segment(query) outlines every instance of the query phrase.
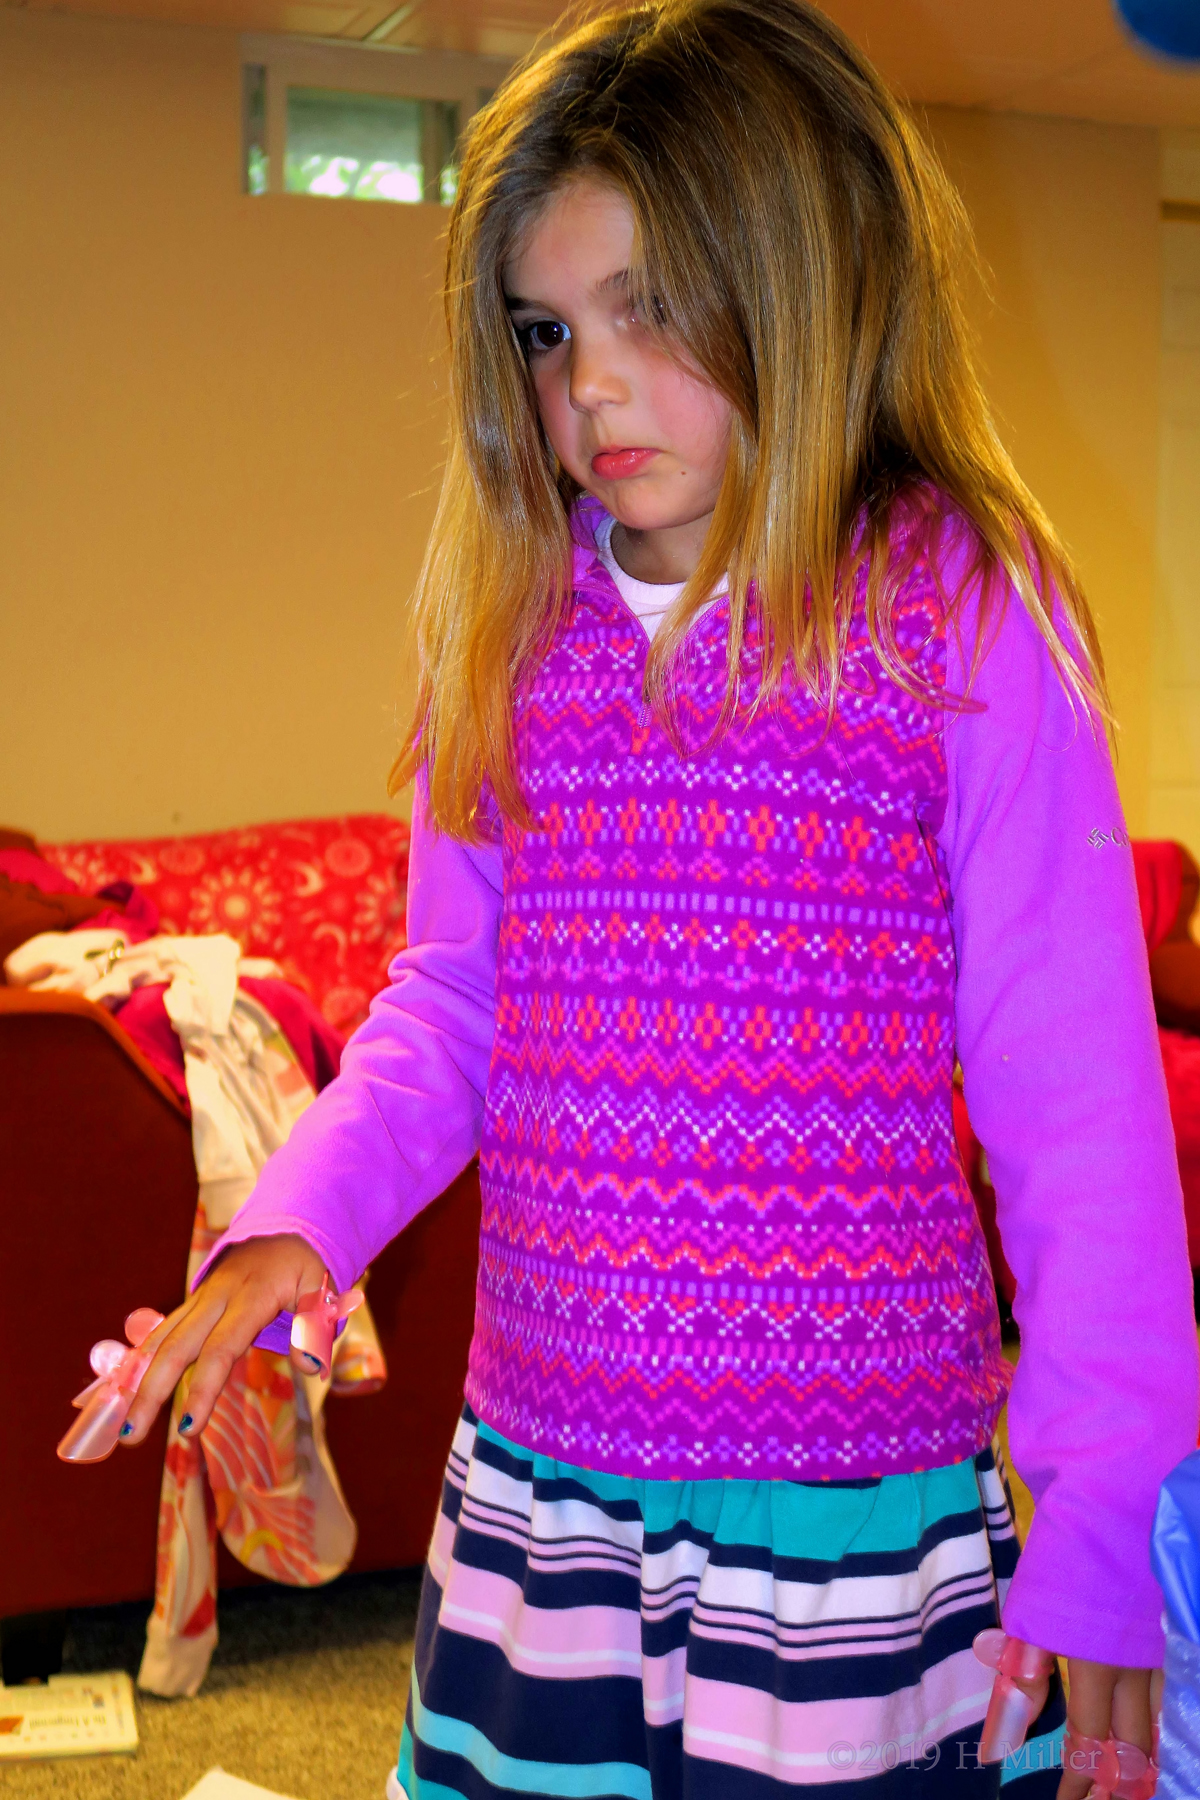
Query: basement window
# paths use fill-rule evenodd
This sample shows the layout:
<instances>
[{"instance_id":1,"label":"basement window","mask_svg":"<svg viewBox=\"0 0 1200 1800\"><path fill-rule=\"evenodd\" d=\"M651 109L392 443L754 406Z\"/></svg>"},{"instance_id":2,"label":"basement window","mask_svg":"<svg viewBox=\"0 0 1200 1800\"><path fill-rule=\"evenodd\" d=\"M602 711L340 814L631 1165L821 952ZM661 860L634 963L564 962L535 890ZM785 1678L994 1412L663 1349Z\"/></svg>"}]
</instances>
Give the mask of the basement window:
<instances>
[{"instance_id":1,"label":"basement window","mask_svg":"<svg viewBox=\"0 0 1200 1800\"><path fill-rule=\"evenodd\" d=\"M240 39L242 86L241 186L246 196L300 196L407 204L452 204L457 188L459 143L466 125L510 72L512 57L419 49L380 42L319 42L280 35L250 34Z\"/></svg>"},{"instance_id":2,"label":"basement window","mask_svg":"<svg viewBox=\"0 0 1200 1800\"><path fill-rule=\"evenodd\" d=\"M266 194L268 186L269 165L266 136L266 67L261 64L245 64L243 68L243 128L244 148L243 191L254 196Z\"/></svg>"},{"instance_id":3,"label":"basement window","mask_svg":"<svg viewBox=\"0 0 1200 1800\"><path fill-rule=\"evenodd\" d=\"M287 90L283 187L288 193L369 201L451 204L457 181L458 108L454 103L331 89L289 86Z\"/></svg>"}]
</instances>

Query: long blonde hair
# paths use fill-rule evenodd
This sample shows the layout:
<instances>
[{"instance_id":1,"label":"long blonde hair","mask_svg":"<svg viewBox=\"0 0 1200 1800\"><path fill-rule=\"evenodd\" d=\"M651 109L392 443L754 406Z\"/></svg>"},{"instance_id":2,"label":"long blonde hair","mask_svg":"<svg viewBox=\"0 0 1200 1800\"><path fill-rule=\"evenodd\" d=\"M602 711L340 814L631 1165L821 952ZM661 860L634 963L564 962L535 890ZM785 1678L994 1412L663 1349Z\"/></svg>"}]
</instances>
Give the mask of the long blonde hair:
<instances>
[{"instance_id":1,"label":"long blonde hair","mask_svg":"<svg viewBox=\"0 0 1200 1800\"><path fill-rule=\"evenodd\" d=\"M975 371L960 293L961 270L974 252L963 206L923 137L857 48L807 0L657 0L596 17L517 71L471 125L450 223L445 298L451 349L451 425L443 489L414 604L420 679L414 719L393 772L393 792L424 765L434 821L453 835L472 837L484 777L508 815L527 821L511 743L513 691L551 641L570 604L570 507L579 492L559 468L538 423L530 378L504 303L503 267L556 186L582 174L614 185L635 216L634 286L644 314L732 403L732 445L702 557L647 662L647 696L669 715L673 658L693 616L726 570L731 580L727 711L734 707L751 587L763 623L760 701L777 689L787 665L834 709L856 588L846 571L868 560L867 613L873 644L896 678L913 685L892 635L889 527L912 495L944 495L974 528L985 613L1004 576L1015 585L1067 686L1085 707L1109 717L1096 632L1065 550L1000 443ZM1056 590L1077 643L1071 649L1052 618Z\"/></svg>"}]
</instances>

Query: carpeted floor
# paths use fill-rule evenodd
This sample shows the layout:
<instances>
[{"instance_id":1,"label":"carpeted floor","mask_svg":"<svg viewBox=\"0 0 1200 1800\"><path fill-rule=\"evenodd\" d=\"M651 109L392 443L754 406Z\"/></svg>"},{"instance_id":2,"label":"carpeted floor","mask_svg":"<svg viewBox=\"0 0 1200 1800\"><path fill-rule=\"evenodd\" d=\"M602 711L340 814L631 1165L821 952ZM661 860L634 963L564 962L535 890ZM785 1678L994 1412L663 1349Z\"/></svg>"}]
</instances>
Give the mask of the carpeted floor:
<instances>
[{"instance_id":1,"label":"carpeted floor","mask_svg":"<svg viewBox=\"0 0 1200 1800\"><path fill-rule=\"evenodd\" d=\"M3 1767L0 1772L3 1800L179 1800L213 1765L297 1800L381 1800L387 1772L394 1764L406 1700L420 1572L344 1578L325 1590L250 1589L231 1592L219 1601L221 1638L208 1679L196 1701L165 1701L138 1695L140 1748L136 1756ZM71 1615L64 1668L78 1673L125 1667L134 1675L140 1659L147 1607L132 1606ZM1032 1499L1010 1467L1020 1534L1024 1539L1032 1513ZM999 1433L1007 1453L1006 1421L1002 1417Z\"/></svg>"},{"instance_id":2,"label":"carpeted floor","mask_svg":"<svg viewBox=\"0 0 1200 1800\"><path fill-rule=\"evenodd\" d=\"M179 1800L213 1765L296 1800L381 1800L388 1771L395 1763L408 1683L420 1573L346 1577L325 1590L250 1589L231 1592L220 1600L220 1642L202 1692L196 1700L166 1701L138 1695L140 1749L134 1757L86 1758L0 1768L0 1793L8 1800ZM78 1673L123 1667L136 1675L148 1607L131 1606L73 1614L68 1629L64 1669Z\"/></svg>"}]
</instances>

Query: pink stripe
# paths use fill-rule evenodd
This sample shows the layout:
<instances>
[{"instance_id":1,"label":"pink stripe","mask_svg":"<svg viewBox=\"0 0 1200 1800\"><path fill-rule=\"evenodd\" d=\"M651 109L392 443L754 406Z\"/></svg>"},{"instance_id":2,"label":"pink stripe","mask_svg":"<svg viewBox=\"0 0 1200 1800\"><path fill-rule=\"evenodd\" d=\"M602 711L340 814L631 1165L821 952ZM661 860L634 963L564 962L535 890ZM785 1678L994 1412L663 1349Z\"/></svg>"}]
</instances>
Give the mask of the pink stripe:
<instances>
[{"instance_id":1,"label":"pink stripe","mask_svg":"<svg viewBox=\"0 0 1200 1800\"><path fill-rule=\"evenodd\" d=\"M440 1586L444 1587L451 1561L456 1530L454 1522L443 1512L439 1512L435 1525L428 1555L428 1563L431 1573Z\"/></svg>"},{"instance_id":2,"label":"pink stripe","mask_svg":"<svg viewBox=\"0 0 1200 1800\"><path fill-rule=\"evenodd\" d=\"M543 1555L531 1554L528 1560L530 1568L552 1574L583 1571L627 1577L632 1583L637 1581L637 1568L614 1558L588 1557L551 1557Z\"/></svg>"},{"instance_id":3,"label":"pink stripe","mask_svg":"<svg viewBox=\"0 0 1200 1800\"><path fill-rule=\"evenodd\" d=\"M906 1746L915 1741L918 1771L921 1747L957 1733L973 1745L987 1705L991 1680L968 1649L948 1658L928 1672L921 1684L886 1696L794 1703L780 1702L765 1691L692 1677L688 1683L683 1738L687 1754L744 1768L795 1785L869 1778L880 1775L879 1745L897 1746L904 1764Z\"/></svg>"},{"instance_id":4,"label":"pink stripe","mask_svg":"<svg viewBox=\"0 0 1200 1800\"><path fill-rule=\"evenodd\" d=\"M697 1625L693 1619L689 1635L720 1643L760 1649L781 1661L795 1662L818 1661L828 1657L835 1643L838 1656L859 1655L868 1656L905 1648L920 1641L920 1632L915 1629L900 1633L891 1633L881 1630L871 1639L861 1640L862 1627L832 1628L820 1634L821 1641L813 1643L786 1644L772 1636L766 1627L758 1631L742 1627L725 1627L710 1629ZM840 1642L842 1634L848 1639L856 1628L859 1641Z\"/></svg>"},{"instance_id":5,"label":"pink stripe","mask_svg":"<svg viewBox=\"0 0 1200 1800\"><path fill-rule=\"evenodd\" d=\"M510 1519L488 1517L467 1505L462 1508L461 1522L472 1533L511 1544L525 1552L530 1566L550 1570L582 1570L624 1573L636 1578L640 1573L640 1558L619 1544L605 1545L601 1548L593 1544L572 1554L570 1546L580 1543L579 1537L530 1541L528 1524L515 1526Z\"/></svg>"},{"instance_id":6,"label":"pink stripe","mask_svg":"<svg viewBox=\"0 0 1200 1800\"><path fill-rule=\"evenodd\" d=\"M681 1612L688 1613L692 1610L693 1596L688 1594L676 1598L665 1604L651 1605L647 1603L643 1594L641 1610L643 1618L650 1622L657 1623L670 1619Z\"/></svg>"},{"instance_id":7,"label":"pink stripe","mask_svg":"<svg viewBox=\"0 0 1200 1800\"><path fill-rule=\"evenodd\" d=\"M714 1617L701 1601L693 1614L691 1634L711 1641L747 1643L753 1646L769 1645L784 1660L826 1654L828 1644L843 1644L839 1654L875 1654L881 1646L896 1648L916 1640L935 1623L962 1610L977 1608L982 1594L990 1594L991 1582L955 1594L939 1596L922 1607L919 1622L905 1626L885 1618L872 1625L860 1618L825 1621L818 1619L795 1624L753 1615Z\"/></svg>"},{"instance_id":8,"label":"pink stripe","mask_svg":"<svg viewBox=\"0 0 1200 1800\"><path fill-rule=\"evenodd\" d=\"M564 1551L560 1553L552 1543L532 1547L525 1532L498 1524L482 1524L476 1519L463 1521L473 1534L509 1544L525 1553L529 1567L549 1574L583 1571L623 1575L634 1581L638 1579L639 1565L637 1559L618 1554L595 1552L572 1555Z\"/></svg>"},{"instance_id":9,"label":"pink stripe","mask_svg":"<svg viewBox=\"0 0 1200 1800\"><path fill-rule=\"evenodd\" d=\"M827 1657L835 1644L839 1655L874 1655L883 1650L898 1650L916 1642L933 1624L957 1612L979 1606L979 1595L968 1595L930 1610L920 1626L888 1628L886 1619L873 1627L858 1619L827 1624L815 1622L803 1628L781 1626L764 1620L756 1627L753 1623L711 1622L692 1616L689 1635L720 1643L733 1643L766 1649L781 1661L805 1661Z\"/></svg>"},{"instance_id":10,"label":"pink stripe","mask_svg":"<svg viewBox=\"0 0 1200 1800\"><path fill-rule=\"evenodd\" d=\"M593 1606L551 1610L529 1606L519 1585L504 1577L455 1563L450 1568L439 1615L439 1626L500 1646L514 1670L544 1678L578 1679L601 1675L625 1675L641 1680L640 1617L627 1609Z\"/></svg>"},{"instance_id":11,"label":"pink stripe","mask_svg":"<svg viewBox=\"0 0 1200 1800\"><path fill-rule=\"evenodd\" d=\"M643 1709L648 1724L659 1726L675 1722L683 1717L686 1680L686 1646L681 1646L663 1656L646 1658L643 1662Z\"/></svg>"}]
</instances>

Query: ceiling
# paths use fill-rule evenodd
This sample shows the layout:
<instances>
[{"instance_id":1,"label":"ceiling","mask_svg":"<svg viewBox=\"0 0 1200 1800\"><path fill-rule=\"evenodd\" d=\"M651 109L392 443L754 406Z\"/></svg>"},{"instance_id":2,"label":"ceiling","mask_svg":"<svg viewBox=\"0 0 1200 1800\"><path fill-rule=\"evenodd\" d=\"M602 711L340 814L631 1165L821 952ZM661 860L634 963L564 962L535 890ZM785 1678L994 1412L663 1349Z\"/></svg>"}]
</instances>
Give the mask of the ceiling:
<instances>
[{"instance_id":1,"label":"ceiling","mask_svg":"<svg viewBox=\"0 0 1200 1800\"><path fill-rule=\"evenodd\" d=\"M1117 22L1109 0L824 0L825 9L870 53L892 84L912 100L1011 111L1037 112L1119 123L1200 127L1200 69L1174 65L1134 47ZM505 55L519 55L560 16L560 0L285 0L0 0L0 5L92 16L114 16L260 32L277 32Z\"/></svg>"}]
</instances>

